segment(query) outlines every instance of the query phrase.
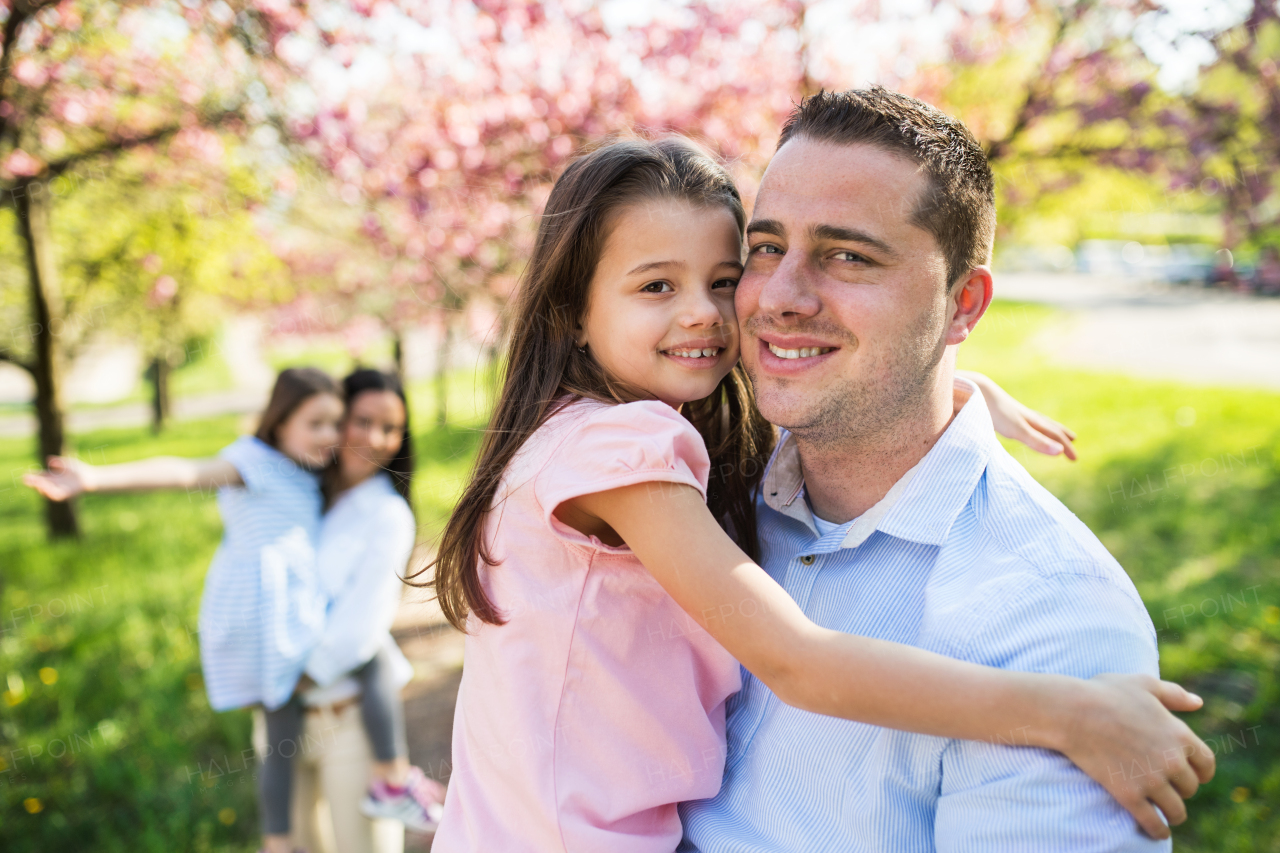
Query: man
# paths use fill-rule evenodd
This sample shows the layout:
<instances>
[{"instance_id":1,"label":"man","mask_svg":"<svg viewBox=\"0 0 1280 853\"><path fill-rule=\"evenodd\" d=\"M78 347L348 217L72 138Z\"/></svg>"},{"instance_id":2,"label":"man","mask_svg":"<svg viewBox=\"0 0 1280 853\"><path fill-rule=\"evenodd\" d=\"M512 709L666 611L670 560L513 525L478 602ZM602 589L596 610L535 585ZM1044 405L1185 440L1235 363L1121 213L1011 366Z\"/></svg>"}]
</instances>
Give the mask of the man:
<instances>
[{"instance_id":1,"label":"man","mask_svg":"<svg viewBox=\"0 0 1280 853\"><path fill-rule=\"evenodd\" d=\"M987 665L1089 677L1102 672L1159 673L1154 629L1131 580L1087 528L1025 472L998 444L977 387L954 375L956 350L984 313L993 293L989 261L995 223L993 179L982 150L963 125L919 101L877 88L810 97L791 115L761 186L748 232L748 260L735 297L747 366L762 414L785 431L763 482L759 524L763 565L818 625L899 642ZM945 740L814 715L783 704L746 671L742 691L731 701L725 779L717 798L683 805L684 850L733 851L1168 850L1170 844L1148 838L1121 805L1062 755L1040 749ZM1152 810L1147 824L1166 834Z\"/></svg>"}]
</instances>

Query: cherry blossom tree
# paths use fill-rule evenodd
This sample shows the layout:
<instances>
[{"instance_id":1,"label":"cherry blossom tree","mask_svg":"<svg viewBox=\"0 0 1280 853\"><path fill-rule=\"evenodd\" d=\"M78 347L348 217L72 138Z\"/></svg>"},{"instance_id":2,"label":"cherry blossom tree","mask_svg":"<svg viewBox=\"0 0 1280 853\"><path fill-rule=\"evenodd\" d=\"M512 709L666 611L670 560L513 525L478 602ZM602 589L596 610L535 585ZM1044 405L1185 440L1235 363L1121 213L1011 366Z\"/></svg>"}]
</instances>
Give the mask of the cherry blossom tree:
<instances>
[{"instance_id":1,"label":"cherry blossom tree","mask_svg":"<svg viewBox=\"0 0 1280 853\"><path fill-rule=\"evenodd\" d=\"M1170 204L1190 207L1204 194L1219 195L1228 246L1279 224L1266 201L1276 192L1277 157L1273 140L1280 125L1276 87L1276 48L1280 38L1276 4L1254 0L1235 25L1223 26L1219 15L1201 25L1188 26L1189 14L1149 0L1080 0L1070 3L1028 0L1016 3L997 2L980 13L964 5L938 3L935 8L948 10L952 20L935 61L918 61L896 85L963 118L985 146L1000 183L1002 210L1014 219L1044 195L1070 186L1086 174L1105 168L1149 176L1168 187ZM1160 63L1190 45L1207 54L1206 67L1173 86L1162 86Z\"/></svg>"},{"instance_id":2,"label":"cherry blossom tree","mask_svg":"<svg viewBox=\"0 0 1280 853\"><path fill-rule=\"evenodd\" d=\"M1226 248L1235 248L1240 244L1280 233L1280 12L1275 3L1253 0L1241 23L1221 30L1204 30L1186 34L1210 45L1216 58L1204 70L1188 98L1178 100L1160 114L1160 120L1174 132L1181 143L1170 152L1168 169L1173 190L1186 192L1196 188L1220 199Z\"/></svg>"},{"instance_id":3,"label":"cherry blossom tree","mask_svg":"<svg viewBox=\"0 0 1280 853\"><path fill-rule=\"evenodd\" d=\"M162 0L0 0L3 30L0 48L0 206L11 211L26 270L29 322L0 349L0 358L27 370L34 380L40 458L63 453L66 441L60 379L68 351L88 323L85 315L66 304L52 222L60 196L106 172L114 161L163 151L161 163L216 164L223 155L222 137L241 138L272 119L270 93L282 89L287 75L274 61L275 47L298 22L301 13L294 7L270 0L169 3ZM73 505L50 503L47 512L51 535L73 535L77 529Z\"/></svg>"}]
</instances>

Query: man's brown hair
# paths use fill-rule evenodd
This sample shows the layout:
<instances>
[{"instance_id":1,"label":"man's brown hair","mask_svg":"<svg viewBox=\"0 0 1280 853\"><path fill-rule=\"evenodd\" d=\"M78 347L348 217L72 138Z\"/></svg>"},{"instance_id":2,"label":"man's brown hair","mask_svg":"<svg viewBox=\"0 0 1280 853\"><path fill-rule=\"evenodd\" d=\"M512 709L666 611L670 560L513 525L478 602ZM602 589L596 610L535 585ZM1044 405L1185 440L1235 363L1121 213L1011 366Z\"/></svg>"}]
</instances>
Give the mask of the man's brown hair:
<instances>
[{"instance_id":1,"label":"man's brown hair","mask_svg":"<svg viewBox=\"0 0 1280 853\"><path fill-rule=\"evenodd\" d=\"M844 145L866 144L907 158L923 167L929 183L911 216L911 223L933 234L946 260L948 287L971 269L989 261L996 223L993 176L981 146L964 124L921 101L876 85L869 88L835 92L823 91L806 98L793 110L782 131L778 149L795 137Z\"/></svg>"}]
</instances>

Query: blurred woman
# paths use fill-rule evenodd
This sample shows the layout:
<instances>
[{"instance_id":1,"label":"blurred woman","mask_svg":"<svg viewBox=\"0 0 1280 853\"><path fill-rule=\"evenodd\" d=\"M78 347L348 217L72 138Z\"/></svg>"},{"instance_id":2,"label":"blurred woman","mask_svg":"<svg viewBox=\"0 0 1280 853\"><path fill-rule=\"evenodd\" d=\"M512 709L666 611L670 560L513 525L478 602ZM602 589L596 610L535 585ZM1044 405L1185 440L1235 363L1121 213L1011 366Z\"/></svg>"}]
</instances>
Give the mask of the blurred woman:
<instances>
[{"instance_id":1,"label":"blurred woman","mask_svg":"<svg viewBox=\"0 0 1280 853\"><path fill-rule=\"evenodd\" d=\"M314 683L301 691L300 700L306 711L298 742L304 746L294 760L293 845L316 853L396 853L403 848L403 832L396 820L417 831L431 831L438 819L445 789L408 763L402 703L379 698L397 694L413 672L389 633L402 591L401 579L415 542L416 526L409 502L414 463L407 405L401 384L394 376L372 370L358 370L342 381L346 407L336 463L324 477L326 508L320 537L317 573L320 585L331 602L322 639L309 656L305 672ZM333 825L326 828L319 804L326 800ZM366 779L375 778L366 795Z\"/></svg>"}]
</instances>

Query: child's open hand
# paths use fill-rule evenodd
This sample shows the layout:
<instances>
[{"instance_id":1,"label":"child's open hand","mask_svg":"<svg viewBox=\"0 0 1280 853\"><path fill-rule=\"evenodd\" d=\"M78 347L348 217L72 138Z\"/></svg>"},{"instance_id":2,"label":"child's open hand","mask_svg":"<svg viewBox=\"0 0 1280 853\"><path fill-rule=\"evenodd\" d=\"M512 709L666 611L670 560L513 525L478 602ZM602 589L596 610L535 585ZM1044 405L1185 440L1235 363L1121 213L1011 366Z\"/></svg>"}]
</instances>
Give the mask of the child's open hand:
<instances>
[{"instance_id":1,"label":"child's open hand","mask_svg":"<svg viewBox=\"0 0 1280 853\"><path fill-rule=\"evenodd\" d=\"M1169 830L1156 811L1158 806L1170 825L1180 825L1188 816L1183 800L1192 796L1200 784L1213 778L1216 758L1206 744L1183 722L1168 711L1194 711L1204 702L1177 684L1142 675L1103 674L1086 681L1082 704L1071 711L1075 722L1067 731L1067 742L1061 751L1107 790L1133 815L1148 835L1158 839L1169 838Z\"/></svg>"},{"instance_id":2,"label":"child's open hand","mask_svg":"<svg viewBox=\"0 0 1280 853\"><path fill-rule=\"evenodd\" d=\"M23 483L39 492L43 496L53 501L66 501L84 492L93 490L93 466L73 458L54 456L49 458L48 471L24 474Z\"/></svg>"},{"instance_id":3,"label":"child's open hand","mask_svg":"<svg viewBox=\"0 0 1280 853\"><path fill-rule=\"evenodd\" d=\"M1073 431L1047 416L1021 403L986 375L967 371L962 374L979 386L990 413L995 431L1006 438L1021 442L1036 452L1053 456L1063 454L1072 461L1076 460L1077 455L1073 445L1076 435Z\"/></svg>"}]
</instances>

